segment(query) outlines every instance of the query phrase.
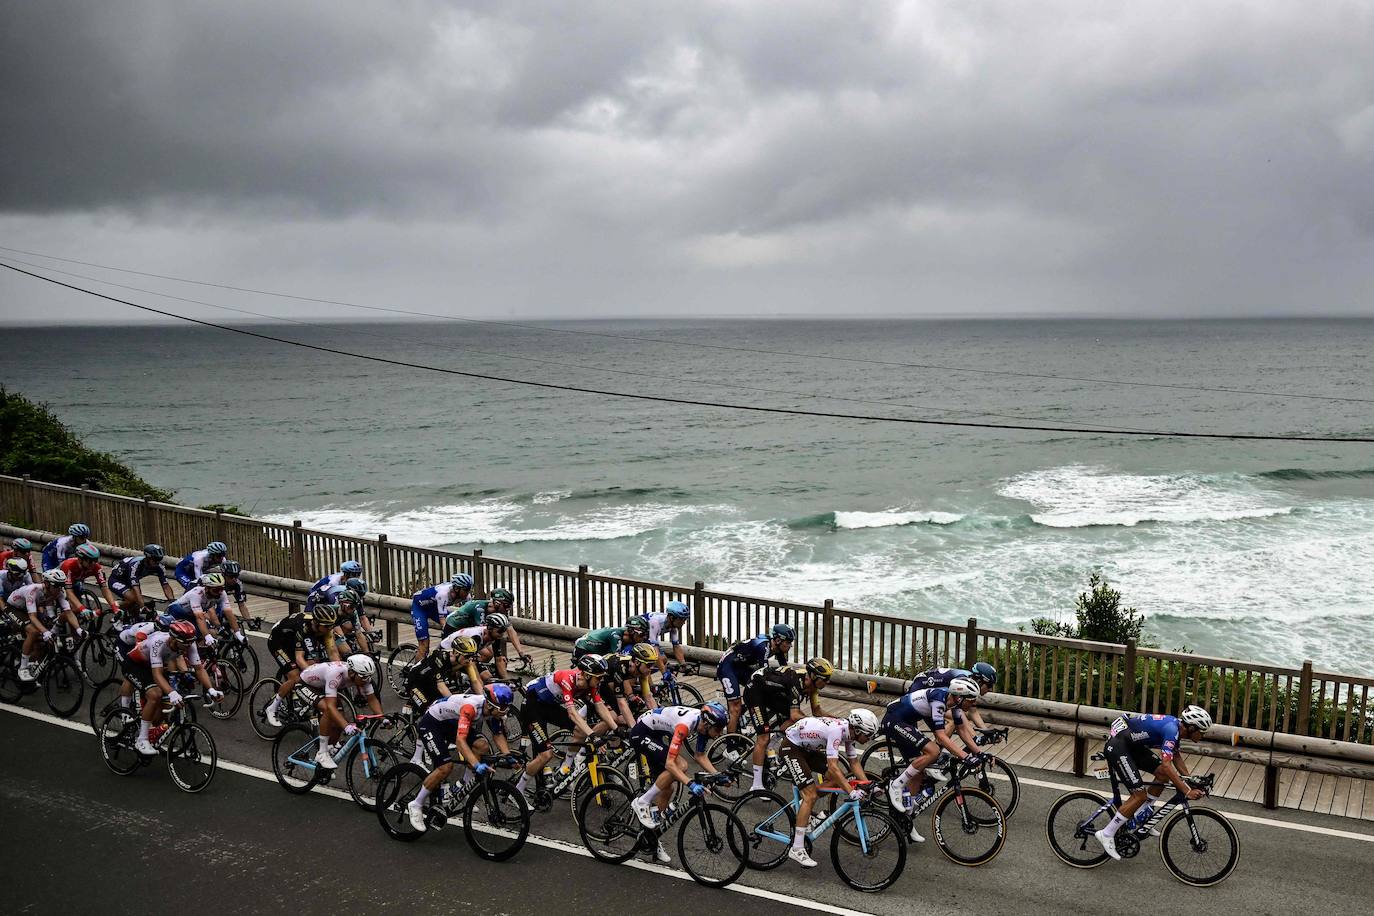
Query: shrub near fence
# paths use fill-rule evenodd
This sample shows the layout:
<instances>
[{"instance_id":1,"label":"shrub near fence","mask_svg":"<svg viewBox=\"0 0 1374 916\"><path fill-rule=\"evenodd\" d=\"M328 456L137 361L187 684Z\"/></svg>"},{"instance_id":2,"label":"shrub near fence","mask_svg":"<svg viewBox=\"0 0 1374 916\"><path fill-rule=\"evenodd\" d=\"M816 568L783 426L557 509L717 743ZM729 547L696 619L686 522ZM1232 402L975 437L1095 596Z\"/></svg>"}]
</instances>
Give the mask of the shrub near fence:
<instances>
[{"instance_id":1,"label":"shrub near fence","mask_svg":"<svg viewBox=\"0 0 1374 916\"><path fill-rule=\"evenodd\" d=\"M135 549L150 540L162 543L172 554L183 554L217 538L229 544L234 557L252 571L309 581L337 569L345 559L358 559L373 590L400 598L460 571L473 575L478 595L500 585L513 590L526 617L585 629L622 622L628 615L659 610L670 600L685 600L694 610L686 637L690 645L720 648L762 632L775 622L786 622L798 629L797 656L826 655L843 670L904 676L931 666L966 666L982 658L1001 671L1000 692L1023 697L1147 712L1173 712L1189 701L1206 706L1220 724L1369 744L1374 743L1374 714L1367 703L1373 678L1314 670L1310 662L1299 669L1020 632L981 629L973 619L964 625L893 617L837 608L830 602L812 605L712 591L699 582L691 587L591 573L585 565L571 570L485 557L480 549L467 554L390 543L386 536L363 538L130 498L0 475L0 517L12 523L57 532L79 519L91 525L98 541Z\"/></svg>"}]
</instances>

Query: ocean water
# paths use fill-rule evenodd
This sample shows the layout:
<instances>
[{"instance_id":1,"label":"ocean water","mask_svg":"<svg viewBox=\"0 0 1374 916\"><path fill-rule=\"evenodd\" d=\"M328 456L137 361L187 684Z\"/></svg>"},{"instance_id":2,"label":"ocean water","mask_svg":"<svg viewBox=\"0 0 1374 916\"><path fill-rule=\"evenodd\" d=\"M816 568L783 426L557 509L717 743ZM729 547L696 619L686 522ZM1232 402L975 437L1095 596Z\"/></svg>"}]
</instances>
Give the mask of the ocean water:
<instances>
[{"instance_id":1,"label":"ocean water","mask_svg":"<svg viewBox=\"0 0 1374 916\"><path fill-rule=\"evenodd\" d=\"M1101 570L1147 618L1147 635L1163 647L1364 672L1374 671L1374 446L1249 442L963 429L752 414L524 388L315 353L196 327L21 329L0 366L4 383L48 402L94 446L112 451L189 503L229 502L255 515L418 544L485 549L488 554L678 582L894 614L1014 628L1041 614L1067 620L1090 571ZM1369 403L1143 387L847 362L686 346L704 344L999 371L1374 399L1374 321L711 321L569 322L560 329L647 338L636 340L463 323L263 327L272 333L424 365L628 391L827 411L975 420L1281 434L1374 435Z\"/></svg>"}]
</instances>

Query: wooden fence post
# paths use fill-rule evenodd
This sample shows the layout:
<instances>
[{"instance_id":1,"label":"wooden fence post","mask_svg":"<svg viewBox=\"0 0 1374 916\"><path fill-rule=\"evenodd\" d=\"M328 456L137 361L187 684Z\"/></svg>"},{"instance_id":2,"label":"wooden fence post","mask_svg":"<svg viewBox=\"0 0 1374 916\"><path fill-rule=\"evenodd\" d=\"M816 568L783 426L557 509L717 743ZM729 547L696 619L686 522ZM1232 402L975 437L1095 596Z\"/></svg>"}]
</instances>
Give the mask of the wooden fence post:
<instances>
[{"instance_id":1,"label":"wooden fence post","mask_svg":"<svg viewBox=\"0 0 1374 916\"><path fill-rule=\"evenodd\" d=\"M377 586L380 593L393 596L391 560L387 534L379 534L377 539L378 559L378 579ZM386 623L386 638L388 645L393 647L399 644L399 626L396 621L388 619Z\"/></svg>"},{"instance_id":2,"label":"wooden fence post","mask_svg":"<svg viewBox=\"0 0 1374 916\"><path fill-rule=\"evenodd\" d=\"M90 524L89 497L89 484L82 484L81 487L80 501L82 522L88 525ZM109 537L108 531L105 537Z\"/></svg>"},{"instance_id":3,"label":"wooden fence post","mask_svg":"<svg viewBox=\"0 0 1374 916\"><path fill-rule=\"evenodd\" d=\"M588 566L581 563L578 568L577 593L577 626L584 630L591 630L590 585Z\"/></svg>"},{"instance_id":4,"label":"wooden fence post","mask_svg":"<svg viewBox=\"0 0 1374 916\"><path fill-rule=\"evenodd\" d=\"M1073 772L1075 776L1082 777L1086 775L1088 754L1088 743L1086 737L1081 735L1075 734L1074 739L1073 762Z\"/></svg>"},{"instance_id":5,"label":"wooden fence post","mask_svg":"<svg viewBox=\"0 0 1374 916\"><path fill-rule=\"evenodd\" d=\"M36 496L36 491L31 482L31 474L23 474L23 481L25 509L28 515L26 521L29 526L36 529L45 529L39 522L37 513Z\"/></svg>"},{"instance_id":6,"label":"wooden fence post","mask_svg":"<svg viewBox=\"0 0 1374 916\"><path fill-rule=\"evenodd\" d=\"M1311 660L1307 660L1302 664L1299 686L1298 706L1296 712L1295 733L1304 736L1308 735L1311 700L1311 691L1313 672L1313 664Z\"/></svg>"},{"instance_id":7,"label":"wooden fence post","mask_svg":"<svg viewBox=\"0 0 1374 916\"><path fill-rule=\"evenodd\" d=\"M1125 645L1123 668L1125 683L1123 706L1126 711L1135 711L1137 706L1136 670L1137 658L1137 647L1135 639L1128 639Z\"/></svg>"},{"instance_id":8,"label":"wooden fence post","mask_svg":"<svg viewBox=\"0 0 1374 916\"><path fill-rule=\"evenodd\" d=\"M1271 764L1265 766L1263 807L1272 810L1278 807L1277 800L1279 777L1279 768Z\"/></svg>"},{"instance_id":9,"label":"wooden fence post","mask_svg":"<svg viewBox=\"0 0 1374 916\"><path fill-rule=\"evenodd\" d=\"M978 635L977 619L971 616L967 621L965 640L965 649L964 668L971 670L978 657L977 645Z\"/></svg>"},{"instance_id":10,"label":"wooden fence post","mask_svg":"<svg viewBox=\"0 0 1374 916\"><path fill-rule=\"evenodd\" d=\"M472 594L473 598L486 597L485 578L482 559L483 551L479 548L472 551L472 575L474 582Z\"/></svg>"},{"instance_id":11,"label":"wooden fence post","mask_svg":"<svg viewBox=\"0 0 1374 916\"><path fill-rule=\"evenodd\" d=\"M306 579L302 524L301 520L293 520L291 532L291 576L300 580ZM301 609L297 602L288 602L288 613L294 613Z\"/></svg>"},{"instance_id":12,"label":"wooden fence post","mask_svg":"<svg viewBox=\"0 0 1374 916\"><path fill-rule=\"evenodd\" d=\"M833 599L827 599L823 602L822 625L823 629L822 638L822 648L821 655L834 664L835 660L833 656L835 646L834 639L834 628L835 620Z\"/></svg>"},{"instance_id":13,"label":"wooden fence post","mask_svg":"<svg viewBox=\"0 0 1374 916\"><path fill-rule=\"evenodd\" d=\"M696 581L693 588L692 603L693 616L692 631L688 639L688 644L701 647L706 645L706 629L704 583L700 581Z\"/></svg>"},{"instance_id":14,"label":"wooden fence post","mask_svg":"<svg viewBox=\"0 0 1374 916\"><path fill-rule=\"evenodd\" d=\"M150 498L146 496L143 499L143 524L146 543L161 543L157 526L155 514L152 508Z\"/></svg>"}]
</instances>

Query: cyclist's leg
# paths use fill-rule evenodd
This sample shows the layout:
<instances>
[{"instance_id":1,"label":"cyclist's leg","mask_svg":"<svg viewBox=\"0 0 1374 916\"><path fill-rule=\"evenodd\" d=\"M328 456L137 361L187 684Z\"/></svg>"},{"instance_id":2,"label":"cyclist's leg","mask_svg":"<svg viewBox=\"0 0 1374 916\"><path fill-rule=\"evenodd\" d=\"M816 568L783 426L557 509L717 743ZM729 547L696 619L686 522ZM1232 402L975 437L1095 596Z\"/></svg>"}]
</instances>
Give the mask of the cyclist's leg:
<instances>
[{"instance_id":1,"label":"cyclist's leg","mask_svg":"<svg viewBox=\"0 0 1374 916\"><path fill-rule=\"evenodd\" d=\"M1113 818L1102 832L1103 837L1113 838L1122 825L1126 824L1147 799L1147 792L1142 775L1142 765L1149 766L1148 772L1153 772L1150 759L1155 756L1146 749L1147 757L1141 754L1131 745L1127 733L1121 733L1109 739L1105 746L1104 751L1115 781L1129 796L1121 805Z\"/></svg>"},{"instance_id":2,"label":"cyclist's leg","mask_svg":"<svg viewBox=\"0 0 1374 916\"><path fill-rule=\"evenodd\" d=\"M887 722L881 730L887 737L896 754L906 762L906 766L892 781L891 797L900 799L903 789L913 794L921 790L924 770L938 758L940 751L939 745L926 736L915 726L898 722Z\"/></svg>"},{"instance_id":3,"label":"cyclist's leg","mask_svg":"<svg viewBox=\"0 0 1374 916\"><path fill-rule=\"evenodd\" d=\"M793 849L805 849L805 835L809 826L810 815L818 794L818 783L815 775L814 762L806 751L784 737L779 753L800 795L800 799L793 840Z\"/></svg>"},{"instance_id":4,"label":"cyclist's leg","mask_svg":"<svg viewBox=\"0 0 1374 916\"><path fill-rule=\"evenodd\" d=\"M429 652L429 624L432 618L438 623L437 608L433 615L420 604L419 600L412 600L411 612L417 645L416 660L422 659Z\"/></svg>"},{"instance_id":5,"label":"cyclist's leg","mask_svg":"<svg viewBox=\"0 0 1374 916\"><path fill-rule=\"evenodd\" d=\"M726 701L729 715L726 733L733 733L738 731L738 725L743 706L742 700L743 682L732 663L723 661L717 667L716 676L721 685L722 691Z\"/></svg>"}]
</instances>

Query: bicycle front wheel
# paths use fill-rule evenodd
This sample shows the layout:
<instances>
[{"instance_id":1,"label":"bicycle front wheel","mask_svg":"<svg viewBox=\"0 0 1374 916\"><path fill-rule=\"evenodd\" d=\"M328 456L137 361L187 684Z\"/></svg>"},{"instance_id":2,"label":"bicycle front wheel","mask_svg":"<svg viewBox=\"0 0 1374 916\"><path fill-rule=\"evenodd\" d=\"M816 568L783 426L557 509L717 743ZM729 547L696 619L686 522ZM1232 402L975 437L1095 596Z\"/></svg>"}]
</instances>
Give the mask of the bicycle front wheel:
<instances>
[{"instance_id":1,"label":"bicycle front wheel","mask_svg":"<svg viewBox=\"0 0 1374 916\"><path fill-rule=\"evenodd\" d=\"M375 808L379 822L389 837L398 841L413 842L423 834L415 830L410 820L407 806L418 794L428 773L425 769L411 763L403 763L390 769L383 774L377 785ZM426 807L432 807L432 801Z\"/></svg>"},{"instance_id":2,"label":"bicycle front wheel","mask_svg":"<svg viewBox=\"0 0 1374 916\"><path fill-rule=\"evenodd\" d=\"M696 882L709 887L725 887L738 879L745 869L747 862L747 840L744 827L739 818L723 805L707 803L699 805L684 818L678 832L677 846L681 864Z\"/></svg>"},{"instance_id":3,"label":"bicycle front wheel","mask_svg":"<svg viewBox=\"0 0 1374 916\"><path fill-rule=\"evenodd\" d=\"M1216 884L1228 877L1236 867L1241 852L1238 835L1228 820L1217 811L1207 808L1194 808L1186 811L1180 810L1170 817L1161 830L1160 849L1164 865L1179 880L1196 887L1208 887Z\"/></svg>"},{"instance_id":4,"label":"bicycle front wheel","mask_svg":"<svg viewBox=\"0 0 1374 916\"><path fill-rule=\"evenodd\" d=\"M89 718L93 733L100 735L100 726L107 715L119 705L119 694L121 685L119 681L109 681L93 690L89 706Z\"/></svg>"},{"instance_id":5,"label":"bicycle front wheel","mask_svg":"<svg viewBox=\"0 0 1374 916\"><path fill-rule=\"evenodd\" d=\"M80 665L92 687L97 687L115 678L118 672L119 661L114 646L114 637L101 633L92 633L83 643L78 656Z\"/></svg>"},{"instance_id":6,"label":"bicycle front wheel","mask_svg":"<svg viewBox=\"0 0 1374 916\"><path fill-rule=\"evenodd\" d=\"M585 795L577 813L577 823L580 837L592 856L601 861L616 864L626 861L640 848L643 828L631 807L633 795L625 786L614 783L604 783Z\"/></svg>"},{"instance_id":7,"label":"bicycle front wheel","mask_svg":"<svg viewBox=\"0 0 1374 916\"><path fill-rule=\"evenodd\" d=\"M1096 867L1109 860L1109 856L1093 836L1094 832L1105 827L1113 817L1113 809L1105 798L1093 792L1081 790L1067 793L1053 803L1048 813L1046 827L1049 844L1059 858L1073 867L1086 869Z\"/></svg>"},{"instance_id":8,"label":"bicycle front wheel","mask_svg":"<svg viewBox=\"0 0 1374 916\"><path fill-rule=\"evenodd\" d=\"M529 833L531 816L529 807L522 794L510 783L503 780L487 779L469 795L464 807L463 818L464 834L469 845L479 856L490 861L506 861L518 853L525 843Z\"/></svg>"},{"instance_id":9,"label":"bicycle front wheel","mask_svg":"<svg viewBox=\"0 0 1374 916\"><path fill-rule=\"evenodd\" d=\"M203 791L212 781L217 769L217 750L212 737L206 728L197 724L185 724L175 727L166 741L167 762L170 776L175 785L184 792L195 793Z\"/></svg>"},{"instance_id":10,"label":"bicycle front wheel","mask_svg":"<svg viewBox=\"0 0 1374 916\"><path fill-rule=\"evenodd\" d=\"M7 646L0 649L0 701L11 704L16 703L21 699L25 692L23 682L18 679L17 666L19 662L19 651L16 647Z\"/></svg>"},{"instance_id":11,"label":"bicycle front wheel","mask_svg":"<svg viewBox=\"0 0 1374 916\"><path fill-rule=\"evenodd\" d=\"M592 782L590 768L582 772L573 782L569 795L572 816L576 818L580 801L595 787ZM608 783L614 783L624 786L628 789L632 788L626 776L614 767L598 764L597 769L597 785Z\"/></svg>"},{"instance_id":12,"label":"bicycle front wheel","mask_svg":"<svg viewBox=\"0 0 1374 916\"><path fill-rule=\"evenodd\" d=\"M406 676L410 668L415 664L418 647L412 643L404 643L396 647L390 654L387 660L388 680L394 692L404 699L408 698L405 688Z\"/></svg>"},{"instance_id":13,"label":"bicycle front wheel","mask_svg":"<svg viewBox=\"0 0 1374 916\"><path fill-rule=\"evenodd\" d=\"M138 718L130 709L115 708L104 717L97 731L97 735L100 741L102 758L109 769L119 775L128 775L135 771L141 763L140 756L135 748L134 743L138 733Z\"/></svg>"},{"instance_id":14,"label":"bicycle front wheel","mask_svg":"<svg viewBox=\"0 0 1374 916\"><path fill-rule=\"evenodd\" d=\"M266 709L276 697L282 682L274 678L263 678L253 685L248 695L249 719L254 732L263 740L271 741L280 733L281 728L268 723L266 717Z\"/></svg>"},{"instance_id":15,"label":"bicycle front wheel","mask_svg":"<svg viewBox=\"0 0 1374 916\"><path fill-rule=\"evenodd\" d=\"M310 791L315 785L324 781L325 773L314 761L319 744L313 729L305 724L295 723L285 726L272 742L272 769L280 785L288 792L294 794L303 794Z\"/></svg>"},{"instance_id":16,"label":"bicycle front wheel","mask_svg":"<svg viewBox=\"0 0 1374 916\"><path fill-rule=\"evenodd\" d=\"M752 755L754 744L753 740L737 733L723 735L713 741L707 748L707 757L720 773L732 776L732 781L716 787L713 792L720 798L728 802L735 802L746 794L752 781Z\"/></svg>"},{"instance_id":17,"label":"bicycle front wheel","mask_svg":"<svg viewBox=\"0 0 1374 916\"><path fill-rule=\"evenodd\" d=\"M236 668L243 684L254 684L259 678L260 662L254 649L249 642L240 643L231 638L227 643L222 643L221 661Z\"/></svg>"},{"instance_id":18,"label":"bicycle front wheel","mask_svg":"<svg viewBox=\"0 0 1374 916\"><path fill-rule=\"evenodd\" d=\"M45 699L52 712L63 719L70 718L80 706L85 690L84 678L77 664L71 658L60 656L51 661L44 673L44 689Z\"/></svg>"},{"instance_id":19,"label":"bicycle front wheel","mask_svg":"<svg viewBox=\"0 0 1374 916\"><path fill-rule=\"evenodd\" d=\"M889 887L901 876L907 856L906 837L893 819L881 810L861 807L850 811L833 832L830 849L832 862L837 873L847 885L862 892L879 892ZM855 838L856 843L847 839L846 834Z\"/></svg>"},{"instance_id":20,"label":"bicycle front wheel","mask_svg":"<svg viewBox=\"0 0 1374 916\"><path fill-rule=\"evenodd\" d=\"M995 858L1005 843L1005 816L997 800L978 789L966 788L959 792L949 792L937 804L933 815L934 835L937 844L946 857L957 864L973 867L983 865Z\"/></svg>"},{"instance_id":21,"label":"bicycle front wheel","mask_svg":"<svg viewBox=\"0 0 1374 916\"><path fill-rule=\"evenodd\" d=\"M758 870L768 870L778 867L786 860L793 836L796 812L792 805L776 794L764 789L747 793L733 804L732 811L745 828L745 845L741 851L747 867Z\"/></svg>"},{"instance_id":22,"label":"bicycle front wheel","mask_svg":"<svg viewBox=\"0 0 1374 916\"><path fill-rule=\"evenodd\" d=\"M206 669L213 686L223 693L223 697L211 707L211 715L215 718L225 720L232 718L244 701L244 690L241 672L232 664L224 660L220 661Z\"/></svg>"},{"instance_id":23,"label":"bicycle front wheel","mask_svg":"<svg viewBox=\"0 0 1374 916\"><path fill-rule=\"evenodd\" d=\"M376 804L377 785L382 774L401 762L389 745L368 741L365 754L359 744L350 751L345 765L347 786L355 803L365 810L375 810Z\"/></svg>"},{"instance_id":24,"label":"bicycle front wheel","mask_svg":"<svg viewBox=\"0 0 1374 916\"><path fill-rule=\"evenodd\" d=\"M693 686L679 680L674 685L672 689L677 695L673 705L689 706L698 708L704 704L704 699L699 690Z\"/></svg>"}]
</instances>

